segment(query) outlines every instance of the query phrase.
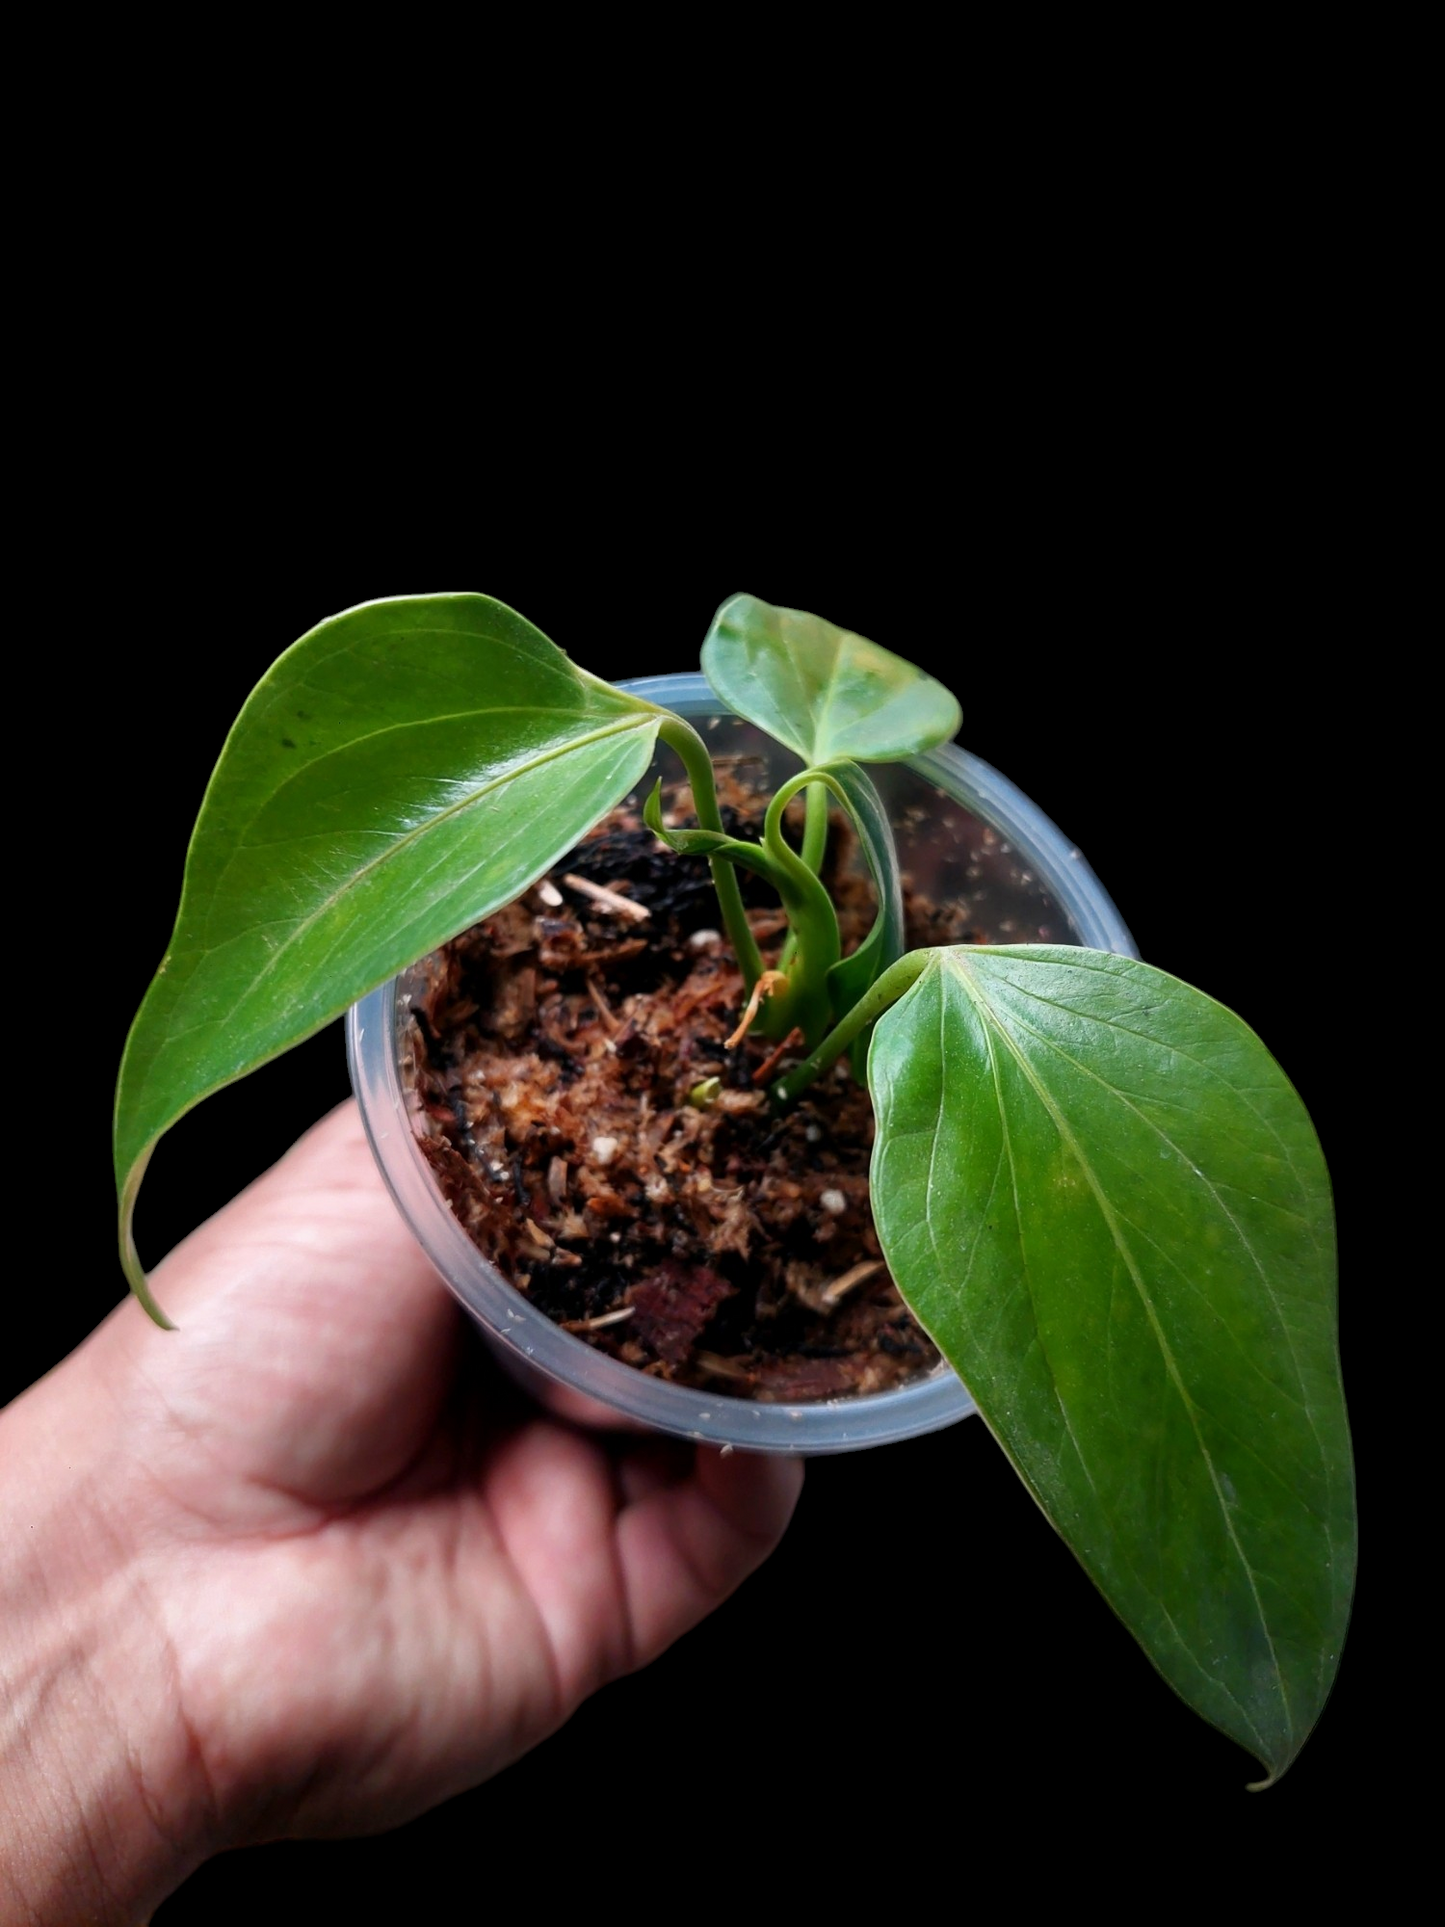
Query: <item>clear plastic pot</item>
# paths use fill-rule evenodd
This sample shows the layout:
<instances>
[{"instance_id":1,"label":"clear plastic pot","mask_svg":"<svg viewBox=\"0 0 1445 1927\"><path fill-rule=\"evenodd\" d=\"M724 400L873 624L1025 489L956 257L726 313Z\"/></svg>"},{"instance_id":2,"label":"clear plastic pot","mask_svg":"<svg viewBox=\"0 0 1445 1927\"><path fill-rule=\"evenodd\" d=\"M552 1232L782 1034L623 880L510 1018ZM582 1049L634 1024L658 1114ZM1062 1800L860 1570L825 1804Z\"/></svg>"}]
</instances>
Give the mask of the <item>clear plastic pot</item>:
<instances>
[{"instance_id":1,"label":"clear plastic pot","mask_svg":"<svg viewBox=\"0 0 1445 1927\"><path fill-rule=\"evenodd\" d=\"M930 1432L964 1419L976 1409L963 1383L947 1366L893 1391L811 1402L770 1403L691 1388L652 1377L592 1348L539 1313L479 1252L442 1198L414 1135L408 1091L407 1011L425 964L388 982L351 1008L346 1026L351 1077L372 1150L398 1208L436 1270L476 1321L500 1363L544 1405L571 1420L614 1427L642 1428L743 1449L819 1455L876 1446ZM937 900L966 894L971 912L990 941L1075 943L1132 957L1138 950L1112 902L1081 855L1046 816L1003 775L955 746L946 745L901 765L874 766L870 772L890 805L903 869ZM717 753L750 753L764 758L772 788L800 767L796 758L726 709L699 673L637 680L619 686L690 719ZM655 769L673 779L683 774L672 752L660 747Z\"/></svg>"}]
</instances>

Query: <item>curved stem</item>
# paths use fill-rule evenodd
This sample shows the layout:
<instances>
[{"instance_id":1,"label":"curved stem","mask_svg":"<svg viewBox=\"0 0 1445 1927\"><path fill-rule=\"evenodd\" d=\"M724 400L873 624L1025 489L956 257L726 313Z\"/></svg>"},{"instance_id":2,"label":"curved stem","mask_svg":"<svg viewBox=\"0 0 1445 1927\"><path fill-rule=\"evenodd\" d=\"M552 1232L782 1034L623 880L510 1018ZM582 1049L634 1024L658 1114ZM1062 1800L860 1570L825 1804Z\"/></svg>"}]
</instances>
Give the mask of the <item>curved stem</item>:
<instances>
[{"instance_id":1,"label":"curved stem","mask_svg":"<svg viewBox=\"0 0 1445 1927\"><path fill-rule=\"evenodd\" d=\"M802 859L815 874L820 873L826 851L829 822L829 795L826 786L818 783L810 783L807 789L805 827L802 848Z\"/></svg>"},{"instance_id":2,"label":"curved stem","mask_svg":"<svg viewBox=\"0 0 1445 1927\"><path fill-rule=\"evenodd\" d=\"M916 982L932 960L932 950L924 949L908 953L885 970L865 994L809 1056L770 1087L769 1100L779 1109L794 1101L817 1077L827 1070L865 1028L874 1022Z\"/></svg>"},{"instance_id":3,"label":"curved stem","mask_svg":"<svg viewBox=\"0 0 1445 1927\"><path fill-rule=\"evenodd\" d=\"M711 760L700 735L682 718L669 714L660 726L659 735L679 755L687 771L699 824L704 828L725 835L718 805ZM710 858L710 869L726 931L741 970L745 994L750 994L764 966L756 942L747 920L737 876L732 865L718 858Z\"/></svg>"},{"instance_id":4,"label":"curved stem","mask_svg":"<svg viewBox=\"0 0 1445 1927\"><path fill-rule=\"evenodd\" d=\"M763 1022L765 1034L783 1037L795 1024L801 1028L810 1047L824 1036L833 1016L827 988L827 975L842 953L836 912L826 889L801 856L792 849L782 832L781 819L787 804L809 780L810 771L781 786L768 806L763 829L763 847L788 880L789 888L786 902L797 948L789 963L790 992L770 1000Z\"/></svg>"},{"instance_id":5,"label":"curved stem","mask_svg":"<svg viewBox=\"0 0 1445 1927\"><path fill-rule=\"evenodd\" d=\"M827 846L829 799L826 786L813 782L807 787L805 827L801 853L803 862L816 874L820 873ZM797 949L796 934L790 930L786 937L777 967L785 971L789 969Z\"/></svg>"}]
</instances>

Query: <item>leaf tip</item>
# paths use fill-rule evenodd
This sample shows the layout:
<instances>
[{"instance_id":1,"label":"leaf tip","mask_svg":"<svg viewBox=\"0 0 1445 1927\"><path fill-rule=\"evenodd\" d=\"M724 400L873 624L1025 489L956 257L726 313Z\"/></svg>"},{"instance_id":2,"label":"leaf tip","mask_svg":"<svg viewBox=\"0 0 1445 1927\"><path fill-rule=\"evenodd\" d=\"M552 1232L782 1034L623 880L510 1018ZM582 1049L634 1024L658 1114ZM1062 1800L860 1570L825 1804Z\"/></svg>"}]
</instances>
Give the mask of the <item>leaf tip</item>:
<instances>
[{"instance_id":1,"label":"leaf tip","mask_svg":"<svg viewBox=\"0 0 1445 1927\"><path fill-rule=\"evenodd\" d=\"M662 778L659 774L643 805L643 817L645 825L660 841L669 842L661 811Z\"/></svg>"},{"instance_id":2,"label":"leaf tip","mask_svg":"<svg viewBox=\"0 0 1445 1927\"><path fill-rule=\"evenodd\" d=\"M152 1321L161 1329L169 1331L177 1329L152 1294L147 1277L136 1250L132 1221L135 1195L149 1157L149 1150L133 1172L129 1183L121 1194L119 1234L121 1264L132 1294Z\"/></svg>"},{"instance_id":3,"label":"leaf tip","mask_svg":"<svg viewBox=\"0 0 1445 1927\"><path fill-rule=\"evenodd\" d=\"M132 1263L127 1263L125 1269L132 1294L155 1325L164 1331L173 1331L178 1328L161 1307L150 1290L147 1277L131 1253Z\"/></svg>"}]
</instances>

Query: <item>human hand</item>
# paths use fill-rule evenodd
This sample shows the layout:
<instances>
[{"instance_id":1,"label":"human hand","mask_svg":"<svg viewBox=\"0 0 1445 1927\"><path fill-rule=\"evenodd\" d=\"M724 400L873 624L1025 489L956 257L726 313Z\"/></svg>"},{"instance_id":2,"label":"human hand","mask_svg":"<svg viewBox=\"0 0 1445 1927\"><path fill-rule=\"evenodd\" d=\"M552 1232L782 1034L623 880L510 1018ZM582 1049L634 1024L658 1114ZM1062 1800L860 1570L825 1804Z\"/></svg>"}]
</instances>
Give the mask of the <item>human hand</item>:
<instances>
[{"instance_id":1,"label":"human hand","mask_svg":"<svg viewBox=\"0 0 1445 1927\"><path fill-rule=\"evenodd\" d=\"M348 1102L317 1126L274 1169L187 1239L156 1271L156 1292L180 1329L164 1334L130 1301L0 1418L0 1503L8 1520L0 1566L0 1671L11 1696L0 1751L0 1821L17 1919L135 1921L220 1848L281 1836L354 1834L393 1826L494 1773L558 1728L592 1691L651 1660L725 1598L777 1544L801 1488L801 1465L657 1439L582 1433L541 1414L497 1373L395 1213Z\"/></svg>"}]
</instances>

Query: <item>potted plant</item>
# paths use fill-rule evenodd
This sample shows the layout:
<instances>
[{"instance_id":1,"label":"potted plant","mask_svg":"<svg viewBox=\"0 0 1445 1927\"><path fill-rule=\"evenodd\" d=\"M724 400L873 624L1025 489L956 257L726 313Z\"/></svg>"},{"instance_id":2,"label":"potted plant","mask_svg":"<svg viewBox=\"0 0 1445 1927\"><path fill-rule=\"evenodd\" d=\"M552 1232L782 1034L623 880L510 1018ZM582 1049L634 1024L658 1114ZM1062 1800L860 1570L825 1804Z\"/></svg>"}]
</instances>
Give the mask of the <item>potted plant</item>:
<instances>
[{"instance_id":1,"label":"potted plant","mask_svg":"<svg viewBox=\"0 0 1445 1927\"><path fill-rule=\"evenodd\" d=\"M128 1224L150 1148L189 1106L353 1006L352 1053L363 1098L399 1101L368 1087L366 1007L387 1064L396 1030L376 996L425 955L517 897L643 777L659 738L682 760L698 820L671 824L650 795L646 824L682 860L710 863L749 1018L783 1050L768 1098L784 1114L848 1059L875 1101L872 1210L891 1277L949 1364L931 1377L929 1425L963 1415L969 1392L1033 1494L1160 1671L1191 1705L1258 1755L1272 1780L1291 1763L1324 1702L1343 1638L1353 1560L1353 1482L1335 1346L1331 1201L1322 1156L1305 1111L1259 1038L1207 997L1135 960L1103 893L1093 942L906 947L895 841L865 766L923 756L953 736L958 707L937 682L861 638L742 597L723 605L703 651L716 694L793 751L805 769L778 789L757 838L730 834L717 808L707 744L674 709L586 675L512 611L478 596L365 604L303 636L256 689L232 732L197 824L175 939L133 1027L117 1094L116 1157L128 1275L155 1316ZM866 852L877 908L865 941L845 954L820 876L831 801ZM750 936L737 871L760 874L788 911L789 931L771 972ZM781 1450L801 1436L755 1403L747 1444ZM799 848L782 826L791 796L807 798ZM719 1437L645 1408L634 1417Z\"/></svg>"}]
</instances>

